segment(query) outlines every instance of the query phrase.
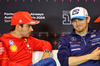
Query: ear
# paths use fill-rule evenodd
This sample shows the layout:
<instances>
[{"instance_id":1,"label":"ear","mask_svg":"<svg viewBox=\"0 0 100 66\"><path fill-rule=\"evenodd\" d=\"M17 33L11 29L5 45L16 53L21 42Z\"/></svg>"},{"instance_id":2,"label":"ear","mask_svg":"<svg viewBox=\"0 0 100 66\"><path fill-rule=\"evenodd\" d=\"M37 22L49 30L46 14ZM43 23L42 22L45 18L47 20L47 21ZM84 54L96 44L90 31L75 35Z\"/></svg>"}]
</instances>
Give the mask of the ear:
<instances>
[{"instance_id":1,"label":"ear","mask_svg":"<svg viewBox=\"0 0 100 66\"><path fill-rule=\"evenodd\" d=\"M15 30L19 30L18 31L22 28L21 27L20 25L16 25Z\"/></svg>"},{"instance_id":2,"label":"ear","mask_svg":"<svg viewBox=\"0 0 100 66\"><path fill-rule=\"evenodd\" d=\"M89 15L87 18L87 23L89 23L91 18L90 17Z\"/></svg>"}]
</instances>

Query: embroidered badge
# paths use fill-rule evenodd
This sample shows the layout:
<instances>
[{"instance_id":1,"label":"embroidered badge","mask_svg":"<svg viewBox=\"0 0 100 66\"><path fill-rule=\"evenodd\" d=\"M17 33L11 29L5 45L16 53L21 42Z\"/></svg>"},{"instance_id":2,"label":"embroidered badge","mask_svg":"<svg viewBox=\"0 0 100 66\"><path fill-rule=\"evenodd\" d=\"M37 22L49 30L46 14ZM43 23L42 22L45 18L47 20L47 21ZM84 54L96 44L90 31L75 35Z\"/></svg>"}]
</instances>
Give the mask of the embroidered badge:
<instances>
[{"instance_id":1,"label":"embroidered badge","mask_svg":"<svg viewBox=\"0 0 100 66\"><path fill-rule=\"evenodd\" d=\"M78 40L74 37L73 37L69 40L74 41Z\"/></svg>"},{"instance_id":2,"label":"embroidered badge","mask_svg":"<svg viewBox=\"0 0 100 66\"><path fill-rule=\"evenodd\" d=\"M13 45L14 43L11 39L9 42L10 45Z\"/></svg>"},{"instance_id":3,"label":"embroidered badge","mask_svg":"<svg viewBox=\"0 0 100 66\"><path fill-rule=\"evenodd\" d=\"M15 45L11 45L10 48L12 52L16 52L17 50L17 46Z\"/></svg>"},{"instance_id":4,"label":"embroidered badge","mask_svg":"<svg viewBox=\"0 0 100 66\"><path fill-rule=\"evenodd\" d=\"M27 39L25 37L24 42L27 42Z\"/></svg>"}]
</instances>

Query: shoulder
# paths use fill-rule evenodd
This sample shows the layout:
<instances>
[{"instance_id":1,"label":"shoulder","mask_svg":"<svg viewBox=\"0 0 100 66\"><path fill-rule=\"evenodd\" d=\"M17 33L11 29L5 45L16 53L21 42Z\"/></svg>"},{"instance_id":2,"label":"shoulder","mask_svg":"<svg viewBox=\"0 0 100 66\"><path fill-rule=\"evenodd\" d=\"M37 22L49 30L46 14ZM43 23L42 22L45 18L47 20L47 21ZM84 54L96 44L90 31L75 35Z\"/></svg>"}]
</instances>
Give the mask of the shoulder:
<instances>
[{"instance_id":1,"label":"shoulder","mask_svg":"<svg viewBox=\"0 0 100 66\"><path fill-rule=\"evenodd\" d=\"M29 35L28 41L33 42L44 42L45 40L38 39L34 37L30 36Z\"/></svg>"},{"instance_id":2,"label":"shoulder","mask_svg":"<svg viewBox=\"0 0 100 66\"><path fill-rule=\"evenodd\" d=\"M9 36L9 33L5 34L3 34L0 38L4 38Z\"/></svg>"},{"instance_id":3,"label":"shoulder","mask_svg":"<svg viewBox=\"0 0 100 66\"><path fill-rule=\"evenodd\" d=\"M29 38L27 39L34 40L40 40L36 38L35 37L29 36Z\"/></svg>"},{"instance_id":4,"label":"shoulder","mask_svg":"<svg viewBox=\"0 0 100 66\"><path fill-rule=\"evenodd\" d=\"M70 41L71 37L70 33L69 35L67 35L60 37L59 42L59 44L64 45L68 45Z\"/></svg>"},{"instance_id":5,"label":"shoulder","mask_svg":"<svg viewBox=\"0 0 100 66\"><path fill-rule=\"evenodd\" d=\"M100 30L93 30L92 32L96 34L100 34Z\"/></svg>"},{"instance_id":6,"label":"shoulder","mask_svg":"<svg viewBox=\"0 0 100 66\"><path fill-rule=\"evenodd\" d=\"M14 43L14 37L12 37L8 32L7 34L3 34L0 38L0 40L3 44L8 46L9 45L13 43Z\"/></svg>"},{"instance_id":7,"label":"shoulder","mask_svg":"<svg viewBox=\"0 0 100 66\"><path fill-rule=\"evenodd\" d=\"M69 35L62 36L61 35L60 40L69 40L72 36L70 33Z\"/></svg>"},{"instance_id":8,"label":"shoulder","mask_svg":"<svg viewBox=\"0 0 100 66\"><path fill-rule=\"evenodd\" d=\"M6 34L3 34L0 38L1 43L2 42L6 42L9 38L7 37L10 35Z\"/></svg>"}]
</instances>

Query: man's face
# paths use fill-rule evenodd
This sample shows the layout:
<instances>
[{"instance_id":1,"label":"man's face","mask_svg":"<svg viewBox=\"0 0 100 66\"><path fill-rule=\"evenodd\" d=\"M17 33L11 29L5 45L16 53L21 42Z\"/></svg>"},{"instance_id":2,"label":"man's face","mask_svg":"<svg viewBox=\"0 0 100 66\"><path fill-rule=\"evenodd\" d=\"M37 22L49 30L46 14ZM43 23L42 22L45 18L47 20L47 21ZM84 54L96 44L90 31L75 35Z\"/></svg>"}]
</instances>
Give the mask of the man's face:
<instances>
[{"instance_id":1,"label":"man's face","mask_svg":"<svg viewBox=\"0 0 100 66\"><path fill-rule=\"evenodd\" d=\"M23 27L21 27L21 33L22 37L29 37L29 36L33 30L32 25L27 24L23 24Z\"/></svg>"},{"instance_id":2,"label":"man's face","mask_svg":"<svg viewBox=\"0 0 100 66\"><path fill-rule=\"evenodd\" d=\"M76 32L84 32L88 27L88 21L86 17L84 20L79 19L75 19L71 20L73 26Z\"/></svg>"}]
</instances>

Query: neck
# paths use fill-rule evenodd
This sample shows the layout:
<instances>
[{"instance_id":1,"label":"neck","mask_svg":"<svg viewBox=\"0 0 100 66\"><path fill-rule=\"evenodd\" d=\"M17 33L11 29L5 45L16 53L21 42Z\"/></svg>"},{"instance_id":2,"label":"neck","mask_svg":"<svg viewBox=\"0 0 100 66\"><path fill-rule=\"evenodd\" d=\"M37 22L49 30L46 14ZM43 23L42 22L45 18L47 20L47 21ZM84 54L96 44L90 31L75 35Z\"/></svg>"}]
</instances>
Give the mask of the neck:
<instances>
[{"instance_id":1,"label":"neck","mask_svg":"<svg viewBox=\"0 0 100 66\"><path fill-rule=\"evenodd\" d=\"M19 38L23 38L22 37L19 32L15 31L11 31L10 34L15 37Z\"/></svg>"}]
</instances>

